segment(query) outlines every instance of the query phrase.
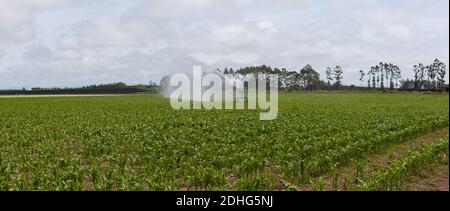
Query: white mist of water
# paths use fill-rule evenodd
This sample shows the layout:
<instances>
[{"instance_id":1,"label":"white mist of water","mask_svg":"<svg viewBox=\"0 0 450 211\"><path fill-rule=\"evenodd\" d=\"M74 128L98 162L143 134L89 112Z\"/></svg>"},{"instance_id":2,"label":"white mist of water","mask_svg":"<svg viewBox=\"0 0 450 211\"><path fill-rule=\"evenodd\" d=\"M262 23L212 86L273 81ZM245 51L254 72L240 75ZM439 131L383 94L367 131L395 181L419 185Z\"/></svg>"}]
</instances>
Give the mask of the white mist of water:
<instances>
[{"instance_id":1,"label":"white mist of water","mask_svg":"<svg viewBox=\"0 0 450 211\"><path fill-rule=\"evenodd\" d=\"M242 80L232 75L226 75L220 72L215 70L211 71L202 71L200 66L194 66L192 73L177 73L165 76L161 81L160 85L161 89L161 93L165 98L170 98L173 91L179 87L170 86L170 80L174 75L179 74L185 74L189 78L190 82L190 99L195 102L199 102L202 101L202 96L206 90L211 91L229 92L233 93L235 91L239 93L244 91L244 86ZM209 74L214 74L220 77L222 84L218 86L202 86L202 80Z\"/></svg>"}]
</instances>

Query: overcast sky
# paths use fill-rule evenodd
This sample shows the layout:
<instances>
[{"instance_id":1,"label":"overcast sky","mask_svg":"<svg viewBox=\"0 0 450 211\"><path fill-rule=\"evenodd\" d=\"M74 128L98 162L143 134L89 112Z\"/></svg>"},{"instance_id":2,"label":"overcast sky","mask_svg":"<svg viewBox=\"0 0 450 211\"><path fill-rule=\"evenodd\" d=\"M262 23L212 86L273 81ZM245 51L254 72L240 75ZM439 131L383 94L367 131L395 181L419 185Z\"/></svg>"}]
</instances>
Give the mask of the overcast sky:
<instances>
[{"instance_id":1,"label":"overcast sky","mask_svg":"<svg viewBox=\"0 0 450 211\"><path fill-rule=\"evenodd\" d=\"M345 71L344 80L346 84L359 84L357 72L381 61L390 62L399 65L404 73L404 78L412 76L410 67L419 62L430 64L436 57L448 64L449 58L449 0L126 0L0 0L0 89L64 86L70 87L93 84L121 81L131 84L146 83L150 80L159 81L162 76L171 72L192 70L192 65L202 64L211 68L230 66L235 67L264 64L298 70L306 64L311 64L323 77L326 66L341 65Z\"/></svg>"}]
</instances>

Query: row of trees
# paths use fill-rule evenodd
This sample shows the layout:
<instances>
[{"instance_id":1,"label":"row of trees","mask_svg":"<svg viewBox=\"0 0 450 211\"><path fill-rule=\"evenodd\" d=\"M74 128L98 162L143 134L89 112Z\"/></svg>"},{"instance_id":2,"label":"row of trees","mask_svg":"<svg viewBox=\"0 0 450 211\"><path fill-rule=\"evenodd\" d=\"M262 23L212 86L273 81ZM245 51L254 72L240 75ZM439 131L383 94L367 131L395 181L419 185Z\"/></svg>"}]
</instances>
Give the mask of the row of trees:
<instances>
[{"instance_id":1,"label":"row of trees","mask_svg":"<svg viewBox=\"0 0 450 211\"><path fill-rule=\"evenodd\" d=\"M412 90L421 91L425 90L436 91L440 91L445 90L446 84L445 86L446 67L445 63L442 62L437 59L435 59L433 63L426 66L421 63L414 65L413 69L414 75L414 79L401 80L401 71L399 67L390 63L385 63L381 62L377 65L371 67L369 71L366 73L362 70L360 70L360 79L361 83L363 82L365 77L367 77L367 87L371 89L375 89L384 90L388 88L391 90L395 88L399 88L405 90Z\"/></svg>"},{"instance_id":2,"label":"row of trees","mask_svg":"<svg viewBox=\"0 0 450 211\"><path fill-rule=\"evenodd\" d=\"M273 68L267 65L246 67L235 70L226 68L223 71L219 69L217 70L225 74L241 75L244 76L251 74L257 75L258 74L277 74L279 79L279 87L281 88L295 90L306 90L308 91L324 89L329 89L333 88L338 89L342 86L343 75L343 71L341 67L337 66L332 69L328 67L327 70L327 78L328 82L325 82L320 79L320 74L309 64L304 67L298 71L291 71L284 68Z\"/></svg>"},{"instance_id":3,"label":"row of trees","mask_svg":"<svg viewBox=\"0 0 450 211\"><path fill-rule=\"evenodd\" d=\"M436 58L432 64L426 66L421 63L414 65L413 69L414 73L414 90L440 90L444 89L445 85L446 65L442 62L437 59Z\"/></svg>"},{"instance_id":4,"label":"row of trees","mask_svg":"<svg viewBox=\"0 0 450 211\"><path fill-rule=\"evenodd\" d=\"M367 76L367 87L373 89L380 89L384 91L385 89L389 88L389 90L391 90L399 86L399 80L401 77L401 71L399 67L398 66L391 63L386 63L380 62L379 64L371 67L367 74L362 70L360 70L361 77L360 78L361 84L364 80L364 77Z\"/></svg>"},{"instance_id":5,"label":"row of trees","mask_svg":"<svg viewBox=\"0 0 450 211\"><path fill-rule=\"evenodd\" d=\"M139 84L137 85L128 85L122 82L115 82L117 83L97 84L80 87L63 87L43 88L35 87L30 90L26 90L24 87L22 90L6 90L0 91L0 94L122 94L146 92L147 93L157 93L159 88L156 83L152 82L148 85Z\"/></svg>"},{"instance_id":6,"label":"row of trees","mask_svg":"<svg viewBox=\"0 0 450 211\"><path fill-rule=\"evenodd\" d=\"M399 66L391 63L383 62L373 66L366 72L362 70L359 71L360 88L365 87L364 83L368 83L365 89L386 91L398 88L405 89L441 91L445 89L445 84L446 68L445 64L436 58L432 64L425 66L422 64L415 65L413 69L414 73L414 80L402 80L402 72ZM319 73L309 64L298 71L288 70L285 68L273 68L266 65L245 67L235 70L231 68L225 68L222 72L219 68L218 71L227 74L241 75L244 76L250 74L278 74L279 78L279 88L299 90L328 90L332 89L337 90L343 88L343 69L339 65L333 68L327 67L325 71L326 77L326 81L321 81ZM411 87L412 81L414 85Z\"/></svg>"}]
</instances>

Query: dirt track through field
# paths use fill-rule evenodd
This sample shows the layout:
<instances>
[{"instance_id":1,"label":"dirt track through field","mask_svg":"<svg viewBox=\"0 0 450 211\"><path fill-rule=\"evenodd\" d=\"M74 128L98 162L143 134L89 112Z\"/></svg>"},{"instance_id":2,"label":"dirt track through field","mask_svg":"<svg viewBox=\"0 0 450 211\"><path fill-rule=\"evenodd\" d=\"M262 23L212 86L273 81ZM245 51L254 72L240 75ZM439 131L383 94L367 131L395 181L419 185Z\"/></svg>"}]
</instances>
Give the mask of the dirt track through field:
<instances>
[{"instance_id":1,"label":"dirt track through field","mask_svg":"<svg viewBox=\"0 0 450 211\"><path fill-rule=\"evenodd\" d=\"M401 187L401 190L408 191L449 191L449 165L442 165L433 171L428 174L430 175L426 175L419 178L416 178L408 182Z\"/></svg>"},{"instance_id":2,"label":"dirt track through field","mask_svg":"<svg viewBox=\"0 0 450 211\"><path fill-rule=\"evenodd\" d=\"M439 130L422 136L413 140L392 146L389 149L382 153L375 154L368 158L364 164L365 168L365 172L370 172L382 166L387 165L391 161L395 159L399 159L411 151L419 149L425 145L431 143L440 138L444 138L448 136L449 128L444 128ZM400 190L413 190L417 191L424 190L449 190L449 181L448 177L449 165L443 165L426 175L424 175L406 183ZM341 190L345 182L349 182L356 185L358 182L356 177L357 171L357 164L352 163L348 166L338 168L336 173L339 175L338 181L337 190ZM333 184L334 176L335 174L326 176L323 180L324 184L323 191L332 191L336 189ZM300 188L296 188L297 190L304 191L311 191L317 189L308 184L307 186Z\"/></svg>"}]
</instances>

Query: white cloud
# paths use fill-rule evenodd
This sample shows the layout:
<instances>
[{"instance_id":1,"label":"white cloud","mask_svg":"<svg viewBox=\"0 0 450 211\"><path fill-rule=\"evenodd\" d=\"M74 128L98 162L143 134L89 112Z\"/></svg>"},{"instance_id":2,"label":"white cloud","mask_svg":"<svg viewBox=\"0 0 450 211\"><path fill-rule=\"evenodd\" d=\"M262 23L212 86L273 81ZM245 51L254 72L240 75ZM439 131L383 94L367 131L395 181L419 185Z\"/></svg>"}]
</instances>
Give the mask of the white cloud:
<instances>
[{"instance_id":1,"label":"white cloud","mask_svg":"<svg viewBox=\"0 0 450 211\"><path fill-rule=\"evenodd\" d=\"M43 10L47 9L60 7L69 5L75 1L73 0L41 0L37 1L31 0L16 0L12 1L6 0L0 0L0 42L21 42L26 41L32 39L36 31L35 26L33 21L36 13Z\"/></svg>"},{"instance_id":2,"label":"white cloud","mask_svg":"<svg viewBox=\"0 0 450 211\"><path fill-rule=\"evenodd\" d=\"M395 0L391 1L373 0L349 0L343 1L325 0L286 0L282 1L266 0L134 0L129 1L111 0L92 1L74 0L12 1L0 0L0 77L0 88L10 88L26 86L50 86L81 85L122 80L129 83L144 83L150 80L157 81L163 75L172 71L189 70L195 64L208 64L212 68L217 67L264 64L298 69L309 63L322 73L326 66L342 65L346 72L346 83L359 83L351 73L364 69L382 60L399 64L406 76L410 76L410 66L419 62L432 62L435 56L448 63L449 53L448 0Z\"/></svg>"}]
</instances>

